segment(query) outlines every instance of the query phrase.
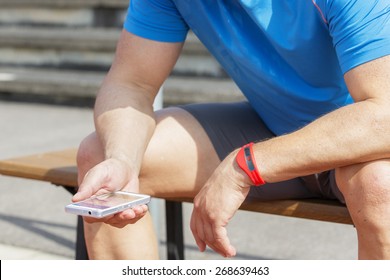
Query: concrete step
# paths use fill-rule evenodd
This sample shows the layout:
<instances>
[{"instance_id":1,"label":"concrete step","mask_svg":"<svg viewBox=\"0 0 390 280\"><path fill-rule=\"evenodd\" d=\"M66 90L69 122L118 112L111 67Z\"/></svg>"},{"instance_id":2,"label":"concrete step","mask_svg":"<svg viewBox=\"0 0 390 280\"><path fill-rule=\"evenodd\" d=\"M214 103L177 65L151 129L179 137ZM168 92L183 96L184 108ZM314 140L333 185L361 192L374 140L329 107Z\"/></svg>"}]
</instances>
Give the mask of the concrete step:
<instances>
[{"instance_id":1,"label":"concrete step","mask_svg":"<svg viewBox=\"0 0 390 280\"><path fill-rule=\"evenodd\" d=\"M0 26L0 65L5 66L22 66L45 67L69 69L85 69L102 70L106 71L111 65L113 58L117 41L121 31L117 28L80 28L40 27ZM175 68L174 73L180 75L210 76L217 77L225 77L226 75L217 61L213 58L199 41L193 33L189 33L181 56Z\"/></svg>"},{"instance_id":2,"label":"concrete step","mask_svg":"<svg viewBox=\"0 0 390 280\"><path fill-rule=\"evenodd\" d=\"M127 9L128 4L128 0L51 0L0 0L0 25L56 26L96 26L117 27L122 26Z\"/></svg>"},{"instance_id":3,"label":"concrete step","mask_svg":"<svg viewBox=\"0 0 390 280\"><path fill-rule=\"evenodd\" d=\"M0 47L38 48L41 49L63 49L101 51L108 51L113 52L118 38L122 28L70 28L48 27L18 27L0 26ZM183 52L187 54L196 55L208 55L210 54L193 33L189 32Z\"/></svg>"},{"instance_id":4,"label":"concrete step","mask_svg":"<svg viewBox=\"0 0 390 280\"><path fill-rule=\"evenodd\" d=\"M14 48L33 49L75 50L100 51L114 52L116 43L119 37L120 29L114 28L85 28L33 27L18 27L0 26L0 47L3 48L10 47Z\"/></svg>"},{"instance_id":5,"label":"concrete step","mask_svg":"<svg viewBox=\"0 0 390 280\"><path fill-rule=\"evenodd\" d=\"M121 8L125 8L128 6L129 0L0 0L0 5L3 7L40 7L38 8L47 7L63 8L66 7L100 7Z\"/></svg>"},{"instance_id":6,"label":"concrete step","mask_svg":"<svg viewBox=\"0 0 390 280\"><path fill-rule=\"evenodd\" d=\"M104 73L100 72L85 71L47 70L36 68L26 68L0 67L0 95L4 99L38 100L67 104L87 106L92 106L97 92L104 77ZM230 102L244 99L238 88L231 80L227 79L177 77L171 76L164 85L164 105L206 102Z\"/></svg>"}]
</instances>

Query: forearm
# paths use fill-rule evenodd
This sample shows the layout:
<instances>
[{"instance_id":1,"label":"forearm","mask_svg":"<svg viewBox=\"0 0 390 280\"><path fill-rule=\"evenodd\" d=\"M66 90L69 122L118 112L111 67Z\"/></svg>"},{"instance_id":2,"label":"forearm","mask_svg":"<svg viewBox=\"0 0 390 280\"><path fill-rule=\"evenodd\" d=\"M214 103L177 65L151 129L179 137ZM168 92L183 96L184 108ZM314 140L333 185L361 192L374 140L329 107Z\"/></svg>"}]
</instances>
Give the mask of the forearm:
<instances>
[{"instance_id":1,"label":"forearm","mask_svg":"<svg viewBox=\"0 0 390 280\"><path fill-rule=\"evenodd\" d=\"M388 106L381 102L366 100L341 108L322 117L296 132L256 144L254 150L258 167L264 179L268 182L274 182L315 173L355 163L369 161L390 156L390 116Z\"/></svg>"},{"instance_id":2,"label":"forearm","mask_svg":"<svg viewBox=\"0 0 390 280\"><path fill-rule=\"evenodd\" d=\"M126 161L129 164L137 171L139 171L143 156L149 141L153 133L155 125L154 115L152 106L154 93L152 89L145 89L135 85L124 85L110 81L105 81L100 90L95 105L94 116L96 131L103 147L106 159L110 158L114 158Z\"/></svg>"}]
</instances>

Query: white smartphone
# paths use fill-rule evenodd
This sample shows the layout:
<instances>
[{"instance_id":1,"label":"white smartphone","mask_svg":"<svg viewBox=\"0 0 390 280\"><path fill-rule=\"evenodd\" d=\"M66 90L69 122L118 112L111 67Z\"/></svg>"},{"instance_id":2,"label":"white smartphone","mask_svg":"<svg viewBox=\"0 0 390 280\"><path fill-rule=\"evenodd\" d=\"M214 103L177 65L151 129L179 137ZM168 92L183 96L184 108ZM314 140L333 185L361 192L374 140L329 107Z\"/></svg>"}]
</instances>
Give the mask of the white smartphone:
<instances>
[{"instance_id":1,"label":"white smartphone","mask_svg":"<svg viewBox=\"0 0 390 280\"><path fill-rule=\"evenodd\" d=\"M118 191L114 192L96 196L92 196L92 197L82 201L69 204L65 207L65 211L68 213L84 216L86 216L98 218L102 218L125 210L139 205L149 204L151 197L148 195Z\"/></svg>"}]
</instances>

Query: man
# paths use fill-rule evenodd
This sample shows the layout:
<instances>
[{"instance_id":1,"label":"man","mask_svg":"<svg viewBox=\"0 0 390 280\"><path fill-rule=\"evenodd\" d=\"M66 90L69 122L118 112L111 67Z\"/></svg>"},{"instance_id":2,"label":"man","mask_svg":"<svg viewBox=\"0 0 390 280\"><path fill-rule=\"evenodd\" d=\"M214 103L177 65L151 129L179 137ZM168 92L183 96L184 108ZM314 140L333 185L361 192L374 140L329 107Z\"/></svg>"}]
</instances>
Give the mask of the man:
<instances>
[{"instance_id":1,"label":"man","mask_svg":"<svg viewBox=\"0 0 390 280\"><path fill-rule=\"evenodd\" d=\"M122 189L162 196L195 197L191 228L200 251L208 246L223 256L230 257L237 253L227 237L226 225L247 196L265 200L290 198L323 197L346 202L357 230L359 259L390 259L390 220L386 218L390 215L390 95L390 3L385 0L356 0L232 1L132 0L113 64L98 94L95 109L96 131L81 143L78 157L80 189L73 199L78 201L97 193ZM193 31L222 65L248 99L249 103L190 105L162 110L154 114L152 108L153 99L175 64L189 28ZM156 242L147 208L143 206L112 216L102 223L88 218L85 231L89 256L93 258L158 258ZM146 248L142 251L134 250L140 242Z\"/></svg>"}]
</instances>

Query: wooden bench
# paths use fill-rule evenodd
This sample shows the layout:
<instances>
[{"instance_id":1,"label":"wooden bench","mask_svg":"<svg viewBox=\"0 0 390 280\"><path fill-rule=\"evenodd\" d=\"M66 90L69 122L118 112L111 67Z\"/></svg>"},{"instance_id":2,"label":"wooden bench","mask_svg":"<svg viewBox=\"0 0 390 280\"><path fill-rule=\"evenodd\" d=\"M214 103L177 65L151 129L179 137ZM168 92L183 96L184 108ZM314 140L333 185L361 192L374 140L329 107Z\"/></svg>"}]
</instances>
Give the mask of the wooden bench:
<instances>
[{"instance_id":1,"label":"wooden bench","mask_svg":"<svg viewBox=\"0 0 390 280\"><path fill-rule=\"evenodd\" d=\"M46 181L56 185L64 187L72 193L75 193L77 185L76 149L69 149L8 159L0 161L0 174L9 176ZM303 200L286 200L266 202L252 201L248 201L243 204L240 209L257 212L324 221L346 224L352 224L352 220L346 207L336 201L316 199L305 199ZM172 199L165 199L166 215L167 245L167 255L168 259L184 259L184 247L182 217L182 202L191 202L191 199L184 199L174 198ZM83 225L82 220L79 216L77 226L76 259L88 259L83 232Z\"/></svg>"}]
</instances>

